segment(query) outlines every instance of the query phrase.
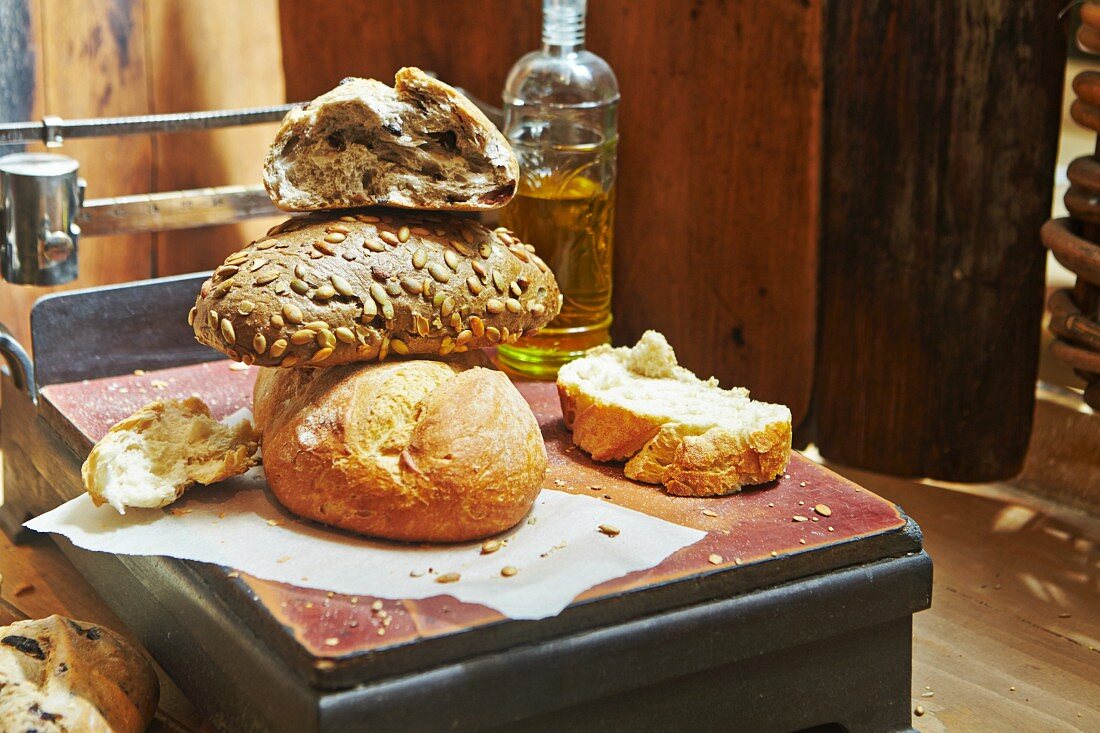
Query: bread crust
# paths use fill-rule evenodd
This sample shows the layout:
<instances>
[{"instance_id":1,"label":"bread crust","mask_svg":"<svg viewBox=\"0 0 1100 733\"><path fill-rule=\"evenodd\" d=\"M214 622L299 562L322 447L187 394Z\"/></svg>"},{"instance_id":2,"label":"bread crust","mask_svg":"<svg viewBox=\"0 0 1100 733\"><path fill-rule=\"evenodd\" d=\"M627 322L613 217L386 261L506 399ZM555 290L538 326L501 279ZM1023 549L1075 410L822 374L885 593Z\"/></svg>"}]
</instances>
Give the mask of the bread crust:
<instances>
[{"instance_id":1,"label":"bread crust","mask_svg":"<svg viewBox=\"0 0 1100 733\"><path fill-rule=\"evenodd\" d=\"M358 361L382 360L389 354L442 355L513 342L544 327L560 311L561 295L552 273L534 251L505 229L490 230L471 218L421 212L363 211L343 214L324 213L291 220L272 229L267 236L231 255L202 286L189 318L197 339L239 361L264 366L331 366Z\"/></svg>"},{"instance_id":2,"label":"bread crust","mask_svg":"<svg viewBox=\"0 0 1100 733\"><path fill-rule=\"evenodd\" d=\"M54 615L44 619L19 621L0 629L0 731L21 731L36 730L40 733L96 733L107 730L117 733L139 733L147 728L154 716L159 696L159 682L151 664L143 654L111 630L92 624Z\"/></svg>"},{"instance_id":3,"label":"bread crust","mask_svg":"<svg viewBox=\"0 0 1100 733\"><path fill-rule=\"evenodd\" d=\"M370 536L403 541L454 542L483 538L513 527L527 514L540 490L548 463L540 429L527 403L503 373L477 367L466 369L456 364L418 359L365 365L358 364L313 371L261 369L254 392L254 416L261 427L265 470L273 494L287 509L306 518Z\"/></svg>"},{"instance_id":4,"label":"bread crust","mask_svg":"<svg viewBox=\"0 0 1100 733\"><path fill-rule=\"evenodd\" d=\"M478 108L453 88L412 66L397 71L394 88L374 79L346 78L334 89L286 115L272 144L265 164L264 183L274 204L285 211L310 211L378 205L418 210L477 211L501 208L511 200L518 186L519 164L506 139Z\"/></svg>"}]
</instances>

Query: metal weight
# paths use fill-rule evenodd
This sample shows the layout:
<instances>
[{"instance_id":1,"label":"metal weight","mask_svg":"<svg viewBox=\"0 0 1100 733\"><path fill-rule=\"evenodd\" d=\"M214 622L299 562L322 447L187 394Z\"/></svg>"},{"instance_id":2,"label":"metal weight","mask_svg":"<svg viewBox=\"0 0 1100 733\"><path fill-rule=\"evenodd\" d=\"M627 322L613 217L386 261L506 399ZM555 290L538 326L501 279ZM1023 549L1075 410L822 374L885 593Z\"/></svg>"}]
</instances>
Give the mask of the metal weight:
<instances>
[{"instance_id":1,"label":"metal weight","mask_svg":"<svg viewBox=\"0 0 1100 733\"><path fill-rule=\"evenodd\" d=\"M0 259L0 273L7 282L25 285L57 285L70 282L78 277L77 246L81 228L74 221L81 206L83 185L78 176L78 161L64 155L41 153L21 153L0 157L0 221L2 225L3 249Z\"/></svg>"}]
</instances>

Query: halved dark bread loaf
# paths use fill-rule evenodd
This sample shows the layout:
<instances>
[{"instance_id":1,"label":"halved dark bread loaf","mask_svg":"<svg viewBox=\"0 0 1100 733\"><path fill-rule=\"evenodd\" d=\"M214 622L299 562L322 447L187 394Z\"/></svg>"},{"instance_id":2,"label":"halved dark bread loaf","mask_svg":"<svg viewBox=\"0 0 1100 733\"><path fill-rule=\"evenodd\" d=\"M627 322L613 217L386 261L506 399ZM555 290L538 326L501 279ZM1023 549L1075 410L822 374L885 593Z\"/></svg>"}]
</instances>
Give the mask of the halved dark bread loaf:
<instances>
[{"instance_id":1,"label":"halved dark bread loaf","mask_svg":"<svg viewBox=\"0 0 1100 733\"><path fill-rule=\"evenodd\" d=\"M268 236L229 256L204 284L189 318L198 340L246 363L267 366L323 366L383 359L389 354L450 354L517 340L547 325L560 311L561 295L553 275L531 246L521 243L506 229L491 230L473 219L450 214L375 211L350 214L315 214L274 227Z\"/></svg>"},{"instance_id":2,"label":"halved dark bread loaf","mask_svg":"<svg viewBox=\"0 0 1100 733\"><path fill-rule=\"evenodd\" d=\"M264 183L275 205L287 211L308 211L376 205L425 210L477 211L503 207L514 196L518 178L518 163L505 138L471 102L447 85L414 68L403 68L396 74L395 89L373 79L349 78L302 109L288 113L271 147L265 166Z\"/></svg>"}]
</instances>

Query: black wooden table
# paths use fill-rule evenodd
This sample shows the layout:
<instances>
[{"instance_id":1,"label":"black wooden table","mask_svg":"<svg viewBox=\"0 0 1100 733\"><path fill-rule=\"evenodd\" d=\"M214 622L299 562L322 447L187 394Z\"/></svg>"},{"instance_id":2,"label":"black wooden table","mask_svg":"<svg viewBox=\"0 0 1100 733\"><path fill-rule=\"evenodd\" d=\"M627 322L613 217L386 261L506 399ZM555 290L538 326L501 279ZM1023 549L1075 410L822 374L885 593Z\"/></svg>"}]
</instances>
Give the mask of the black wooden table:
<instances>
[{"instance_id":1,"label":"black wooden table","mask_svg":"<svg viewBox=\"0 0 1100 733\"><path fill-rule=\"evenodd\" d=\"M911 617L930 603L931 565L916 525L893 505L796 454L786 477L763 488L720 499L677 498L624 480L619 466L594 464L570 447L549 384L520 384L542 425L551 461L549 477L580 493L596 480L614 503L708 531L707 537L655 567L592 588L557 617L536 621L509 621L490 609L442 596L420 601L382 599L393 624L379 637L369 598L348 598L249 577L227 568L165 558L116 556L80 550L59 539L64 551L200 709L222 729L237 731L467 730L698 730L791 731L837 724L850 731L905 731L910 729ZM114 422L148 400L200 392L222 416L248 403L253 372L234 371L214 352L195 344L184 319L202 275L48 296L32 311L37 397L3 378L2 437L8 498L1 517L8 528L80 493L79 467L92 443ZM791 516L822 502L832 509L827 519L793 523ZM339 637L336 649L323 641Z\"/></svg>"}]
</instances>

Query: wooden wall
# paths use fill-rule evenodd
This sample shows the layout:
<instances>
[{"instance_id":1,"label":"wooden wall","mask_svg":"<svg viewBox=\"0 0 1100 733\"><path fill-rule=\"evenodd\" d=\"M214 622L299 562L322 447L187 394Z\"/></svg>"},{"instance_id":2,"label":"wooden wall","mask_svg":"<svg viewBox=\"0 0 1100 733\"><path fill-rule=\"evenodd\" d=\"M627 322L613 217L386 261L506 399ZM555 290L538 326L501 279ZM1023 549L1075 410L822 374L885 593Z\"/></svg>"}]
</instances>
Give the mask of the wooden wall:
<instances>
[{"instance_id":1,"label":"wooden wall","mask_svg":"<svg viewBox=\"0 0 1100 733\"><path fill-rule=\"evenodd\" d=\"M0 0L0 120L19 121L50 115L72 118L172 112L278 103L284 99L276 0L117 0L89 2L82 0ZM91 139L67 141L59 151L80 160L82 176L88 180L87 198L225 184L258 182L264 153L275 127L268 125L230 130L160 136ZM232 248L270 226L270 222L255 221L240 225L174 233L87 238L80 242L80 278L67 289L212 268ZM29 347L28 310L37 296L59 288L36 288L0 283L0 320Z\"/></svg>"},{"instance_id":2,"label":"wooden wall","mask_svg":"<svg viewBox=\"0 0 1100 733\"><path fill-rule=\"evenodd\" d=\"M746 384L757 397L789 403L797 421L807 413L813 372L816 306L819 134L821 98L821 0L600 0L589 3L587 47L607 59L618 76L622 92L620 157L616 231L614 337L619 344L634 340L648 327L666 332L685 365L704 375L715 374L725 385ZM311 98L351 75L388 79L402 65L418 65L496 105L509 67L523 54L538 47L540 3L535 0L465 0L461 2L365 0L354 2L280 0L287 96L294 100Z\"/></svg>"},{"instance_id":3,"label":"wooden wall","mask_svg":"<svg viewBox=\"0 0 1100 733\"><path fill-rule=\"evenodd\" d=\"M1039 243L1039 227L1049 217L1059 132L1066 39L1058 18L1061 0L848 0L829 5L827 35L836 44L826 56L825 156L821 334L815 395L819 449L830 460L890 473L958 481L988 481L1009 478L1021 470L1031 430L1042 312L1045 253Z\"/></svg>"}]
</instances>

